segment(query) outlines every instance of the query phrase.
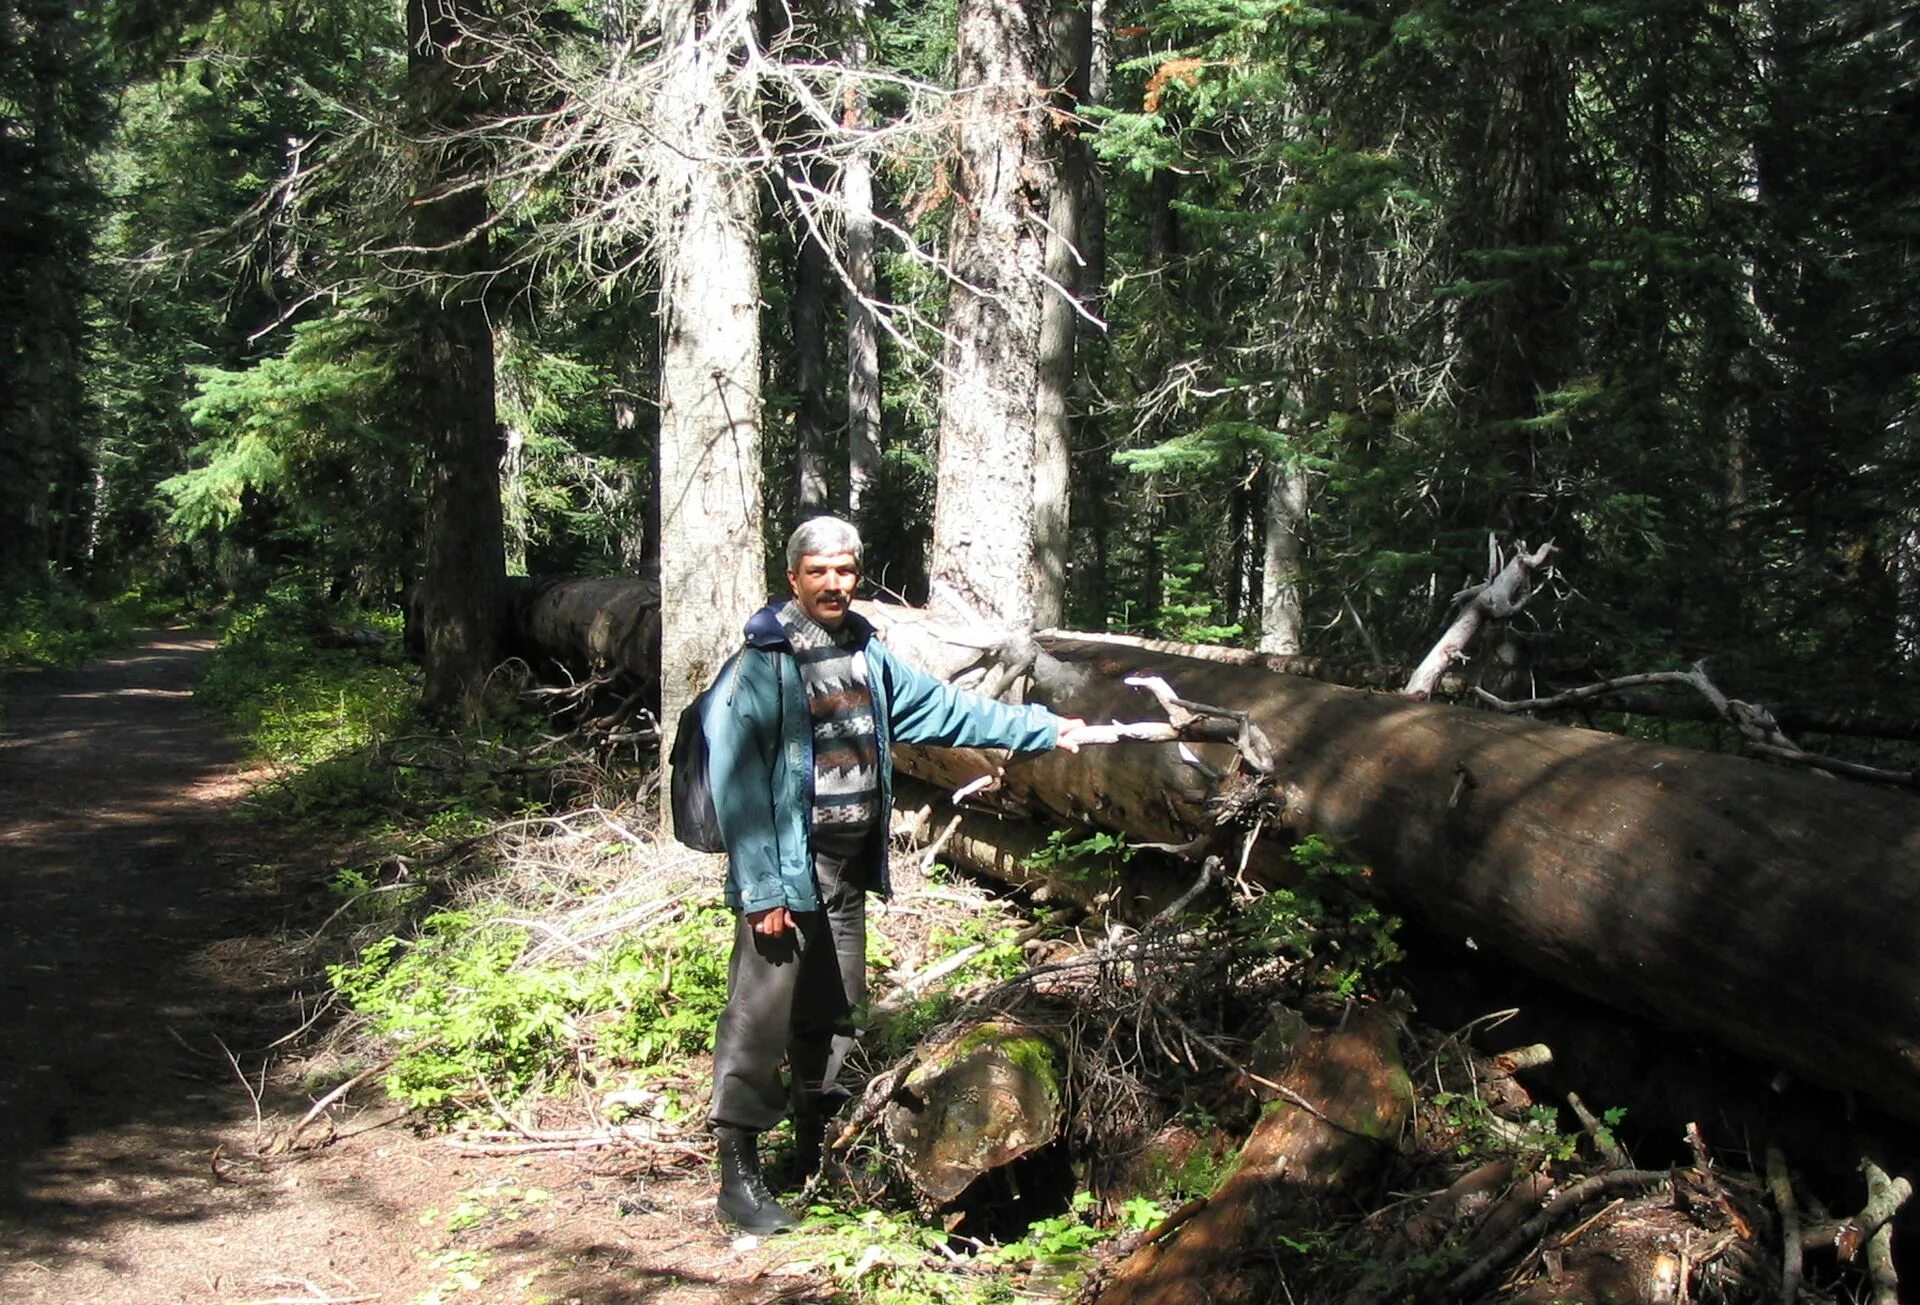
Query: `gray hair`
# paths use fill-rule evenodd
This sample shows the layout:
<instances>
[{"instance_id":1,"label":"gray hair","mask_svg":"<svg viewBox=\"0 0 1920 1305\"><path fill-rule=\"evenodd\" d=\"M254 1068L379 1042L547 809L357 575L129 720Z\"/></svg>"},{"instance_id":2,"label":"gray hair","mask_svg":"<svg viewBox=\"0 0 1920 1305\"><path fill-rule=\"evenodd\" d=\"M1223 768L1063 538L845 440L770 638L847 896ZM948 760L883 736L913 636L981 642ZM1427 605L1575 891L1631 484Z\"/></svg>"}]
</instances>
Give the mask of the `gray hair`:
<instances>
[{"instance_id":1,"label":"gray hair","mask_svg":"<svg viewBox=\"0 0 1920 1305\"><path fill-rule=\"evenodd\" d=\"M787 543L786 555L788 571L797 571L802 557L809 555L831 555L851 552L857 565L863 561L863 544L856 528L844 520L830 516L819 516L806 521L793 532Z\"/></svg>"}]
</instances>

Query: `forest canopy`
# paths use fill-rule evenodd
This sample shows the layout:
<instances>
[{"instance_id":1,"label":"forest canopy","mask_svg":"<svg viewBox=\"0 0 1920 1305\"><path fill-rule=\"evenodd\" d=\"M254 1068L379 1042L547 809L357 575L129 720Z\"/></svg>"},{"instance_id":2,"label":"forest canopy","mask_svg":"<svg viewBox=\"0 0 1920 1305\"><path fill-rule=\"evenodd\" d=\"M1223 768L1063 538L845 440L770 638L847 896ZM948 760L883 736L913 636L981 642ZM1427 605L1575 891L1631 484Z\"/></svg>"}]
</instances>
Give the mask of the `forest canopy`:
<instances>
[{"instance_id":1,"label":"forest canopy","mask_svg":"<svg viewBox=\"0 0 1920 1305\"><path fill-rule=\"evenodd\" d=\"M292 573L331 595L391 606L412 585L429 597L428 699L459 697L496 651L488 622L510 575L664 574L667 697L690 692L753 594L778 586L777 540L806 512L846 511L866 528L875 582L913 600L944 584L1016 622L1230 643L1358 665L1417 661L1463 586L1485 578L1488 542L1556 546L1554 591L1513 621L1495 658L1510 680L1569 682L1708 659L1741 695L1914 714L1920 615L1920 445L1916 441L1914 5L1696 2L1062 5L607 3L18 3L9 5L0 63L0 326L5 373L0 584L11 601L57 589L249 592ZM712 605L724 615L681 629L675 611Z\"/></svg>"}]
</instances>

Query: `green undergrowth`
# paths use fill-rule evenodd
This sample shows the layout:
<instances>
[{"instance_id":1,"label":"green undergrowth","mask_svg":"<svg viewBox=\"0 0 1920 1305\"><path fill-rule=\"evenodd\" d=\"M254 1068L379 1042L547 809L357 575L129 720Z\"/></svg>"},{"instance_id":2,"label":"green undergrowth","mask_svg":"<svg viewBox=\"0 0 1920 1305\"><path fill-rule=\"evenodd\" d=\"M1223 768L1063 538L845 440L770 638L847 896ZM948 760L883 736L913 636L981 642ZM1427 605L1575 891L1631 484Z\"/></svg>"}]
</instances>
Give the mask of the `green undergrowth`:
<instances>
[{"instance_id":1,"label":"green undergrowth","mask_svg":"<svg viewBox=\"0 0 1920 1305\"><path fill-rule=\"evenodd\" d=\"M366 947L355 962L332 967L329 977L395 1059L385 1082L391 1095L440 1119L492 1119L495 1112L536 1090L555 1091L584 1079L602 1088L620 1076L647 1079L675 1076L687 1058L711 1049L713 1030L724 1001L731 917L717 906L701 909L671 926L638 932L586 961L538 951L536 932L497 903L430 915L411 936L389 935Z\"/></svg>"},{"instance_id":2,"label":"green undergrowth","mask_svg":"<svg viewBox=\"0 0 1920 1305\"><path fill-rule=\"evenodd\" d=\"M788 1238L787 1246L795 1258L788 1270L815 1273L834 1285L834 1300L873 1305L1001 1305L1012 1302L1072 1298L1078 1291L1096 1251L1120 1236L1150 1228L1166 1217L1166 1208L1148 1199L1129 1199L1110 1217L1099 1217L1095 1199L1083 1190L1065 1213L1037 1220L1018 1238L998 1244L966 1244L908 1212L872 1209L848 1213L827 1205L812 1206L803 1229Z\"/></svg>"},{"instance_id":3,"label":"green undergrowth","mask_svg":"<svg viewBox=\"0 0 1920 1305\"><path fill-rule=\"evenodd\" d=\"M274 588L263 600L235 611L227 620L217 652L197 692L246 738L261 759L285 774L301 776L304 789L325 790L325 766L351 758L399 733L409 722L417 696L410 667L398 650L398 614L380 612L332 613L324 603L295 585ZM351 622L388 635L385 645L329 648L318 645L315 637L338 621Z\"/></svg>"},{"instance_id":4,"label":"green undergrowth","mask_svg":"<svg viewBox=\"0 0 1920 1305\"><path fill-rule=\"evenodd\" d=\"M185 618L181 603L135 588L109 601L97 601L63 588L16 597L0 605L0 669L70 666L131 642L138 627L173 624Z\"/></svg>"},{"instance_id":5,"label":"green undergrowth","mask_svg":"<svg viewBox=\"0 0 1920 1305\"><path fill-rule=\"evenodd\" d=\"M419 718L417 672L399 648L397 614L335 610L298 585L286 585L232 614L199 693L244 737L271 775L251 804L256 817L311 833L333 862L317 904L330 982L368 1047L362 1059L391 1061L385 1082L392 1095L445 1123L493 1118L534 1089L629 1068L658 1068L705 1048L724 985L724 921L716 908L589 948L556 947L544 920L603 897L614 904L630 866L630 846L612 836L572 846L569 865L531 874L513 853L594 767L560 751L540 756L539 720L513 718L457 733Z\"/></svg>"}]
</instances>

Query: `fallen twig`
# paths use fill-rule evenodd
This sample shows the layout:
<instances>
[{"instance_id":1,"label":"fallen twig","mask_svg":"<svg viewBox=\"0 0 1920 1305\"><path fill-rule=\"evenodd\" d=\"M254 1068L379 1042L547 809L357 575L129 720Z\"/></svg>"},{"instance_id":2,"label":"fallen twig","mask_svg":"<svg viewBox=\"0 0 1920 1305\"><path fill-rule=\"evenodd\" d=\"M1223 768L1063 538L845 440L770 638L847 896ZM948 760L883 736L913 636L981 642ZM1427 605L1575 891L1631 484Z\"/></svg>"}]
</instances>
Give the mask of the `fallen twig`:
<instances>
[{"instance_id":1,"label":"fallen twig","mask_svg":"<svg viewBox=\"0 0 1920 1305\"><path fill-rule=\"evenodd\" d=\"M1888 1175L1870 1162L1865 1162L1862 1167L1867 1179L1871 1206L1878 1204L1888 1208L1889 1219L1881 1223L1867 1239L1867 1265L1872 1294L1872 1305L1898 1305L1900 1298L1897 1273L1892 1250L1891 1212L1900 1206L1912 1190L1906 1179L1889 1179Z\"/></svg>"},{"instance_id":2,"label":"fallen twig","mask_svg":"<svg viewBox=\"0 0 1920 1305\"><path fill-rule=\"evenodd\" d=\"M1862 1160L1861 1168L1867 1179L1868 1200L1859 1212L1844 1219L1824 1221L1804 1226L1799 1237L1804 1250L1832 1249L1842 1261L1852 1262L1877 1231L1887 1225L1912 1194L1912 1184L1905 1177L1891 1178L1870 1160Z\"/></svg>"},{"instance_id":3,"label":"fallen twig","mask_svg":"<svg viewBox=\"0 0 1920 1305\"><path fill-rule=\"evenodd\" d=\"M944 977L962 968L986 949L985 943L975 943L957 950L940 961L909 976L900 982L883 998L872 1006L874 1014L885 1015L896 1013L905 1006L907 999Z\"/></svg>"},{"instance_id":4,"label":"fallen twig","mask_svg":"<svg viewBox=\"0 0 1920 1305\"><path fill-rule=\"evenodd\" d=\"M541 1152L584 1151L623 1146L636 1146L675 1153L689 1158L703 1160L710 1158L708 1149L680 1139L659 1137L651 1125L610 1125L600 1129L540 1131L525 1129L463 1133L446 1138L445 1143L462 1154L497 1156Z\"/></svg>"},{"instance_id":5,"label":"fallen twig","mask_svg":"<svg viewBox=\"0 0 1920 1305\"><path fill-rule=\"evenodd\" d=\"M1630 1158L1601 1120L1588 1109L1578 1094L1570 1092L1565 1095L1568 1103L1601 1157L1612 1169L1622 1169L1630 1167Z\"/></svg>"},{"instance_id":6,"label":"fallen twig","mask_svg":"<svg viewBox=\"0 0 1920 1305\"><path fill-rule=\"evenodd\" d=\"M269 1149L269 1153L278 1154L290 1149L298 1136L333 1104L370 1077L387 1069L393 1062L391 1057L361 1071L323 1095L295 1125L277 1138Z\"/></svg>"}]
</instances>

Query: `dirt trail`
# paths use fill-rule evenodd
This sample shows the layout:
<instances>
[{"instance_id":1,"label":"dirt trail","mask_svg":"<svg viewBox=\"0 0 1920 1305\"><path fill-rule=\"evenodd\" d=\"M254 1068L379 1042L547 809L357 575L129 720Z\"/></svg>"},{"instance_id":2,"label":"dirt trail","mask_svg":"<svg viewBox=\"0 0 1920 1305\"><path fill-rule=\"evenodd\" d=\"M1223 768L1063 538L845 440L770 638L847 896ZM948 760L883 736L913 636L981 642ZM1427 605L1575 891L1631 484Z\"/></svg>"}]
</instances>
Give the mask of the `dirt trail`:
<instances>
[{"instance_id":1,"label":"dirt trail","mask_svg":"<svg viewBox=\"0 0 1920 1305\"><path fill-rule=\"evenodd\" d=\"M238 751L191 699L192 676L212 645L200 636L162 632L127 651L74 670L16 676L8 683L0 745L0 1261L0 1301L101 1305L193 1301L649 1301L659 1305L797 1298L794 1282L753 1278L773 1267L768 1248L734 1247L710 1217L712 1187L704 1171L669 1170L648 1181L636 1157L467 1159L394 1123L391 1110L340 1120L340 1138L325 1148L271 1161L256 1156L263 1129L227 1053L257 1076L271 1044L298 1020L288 999L299 976L276 974L269 960L285 902L254 867L281 854L231 814L245 788ZM289 1120L304 1102L268 1090L264 1109ZM448 1214L465 1196L490 1190L458 1221ZM621 1215L614 1202L625 1194L647 1213Z\"/></svg>"}]
</instances>

